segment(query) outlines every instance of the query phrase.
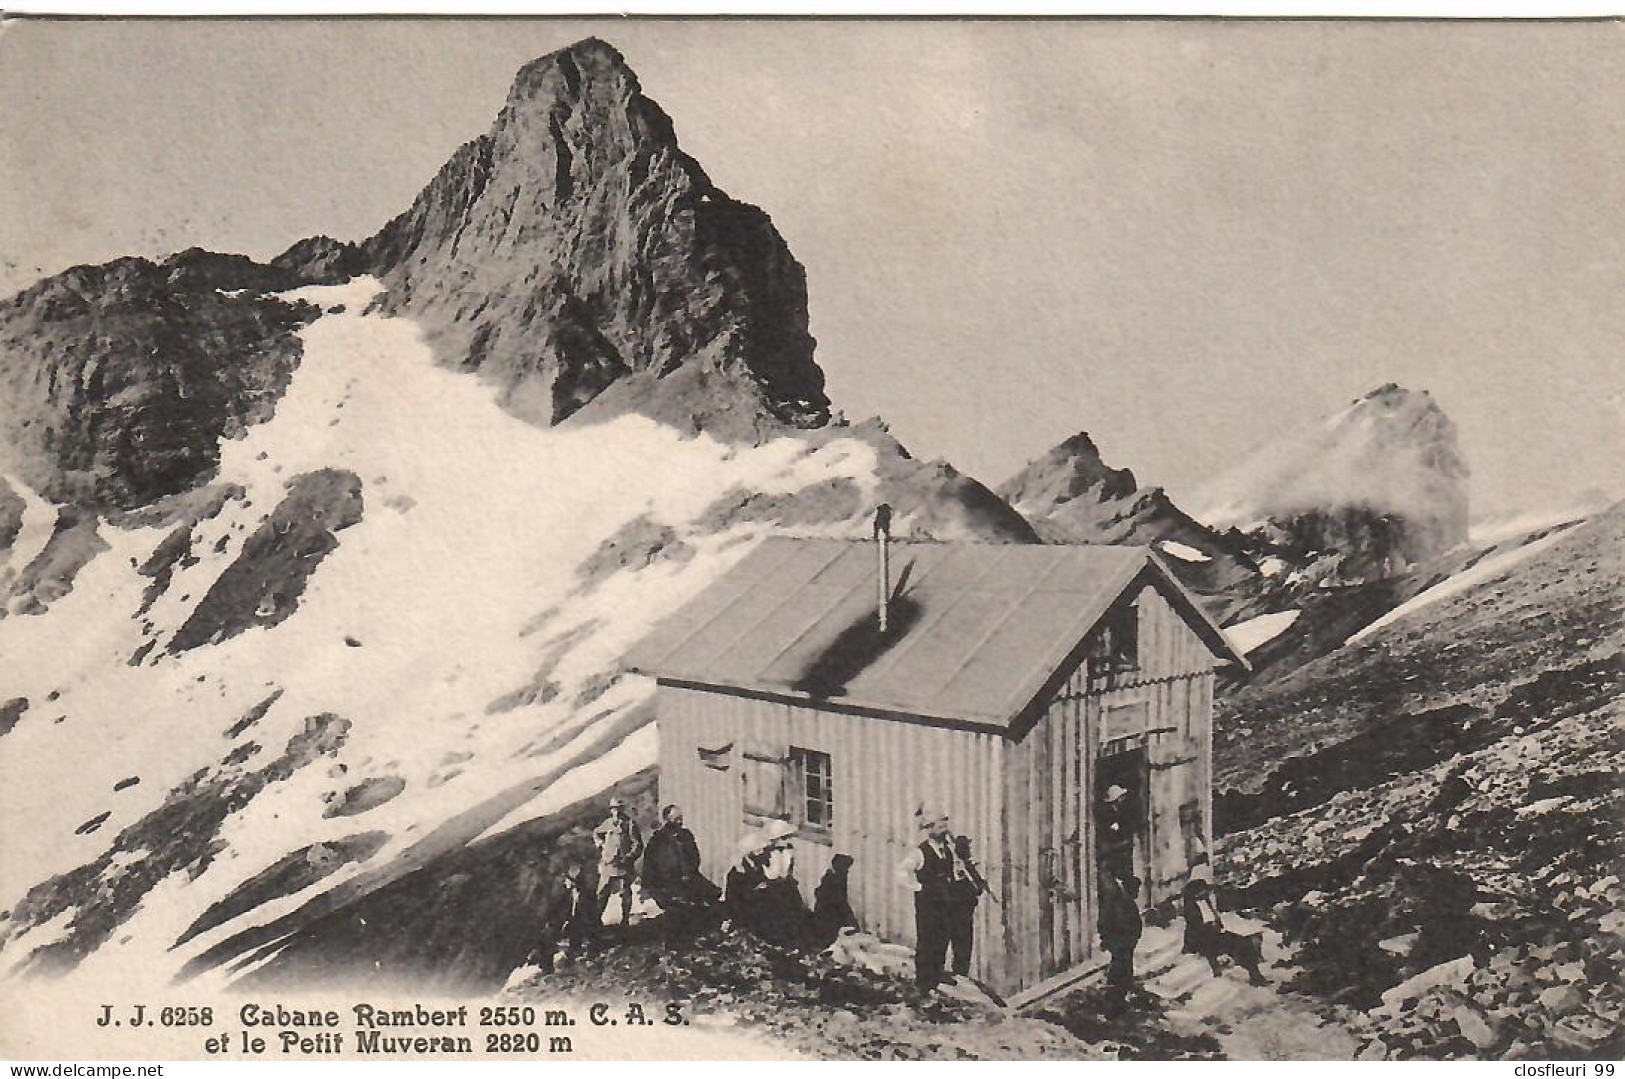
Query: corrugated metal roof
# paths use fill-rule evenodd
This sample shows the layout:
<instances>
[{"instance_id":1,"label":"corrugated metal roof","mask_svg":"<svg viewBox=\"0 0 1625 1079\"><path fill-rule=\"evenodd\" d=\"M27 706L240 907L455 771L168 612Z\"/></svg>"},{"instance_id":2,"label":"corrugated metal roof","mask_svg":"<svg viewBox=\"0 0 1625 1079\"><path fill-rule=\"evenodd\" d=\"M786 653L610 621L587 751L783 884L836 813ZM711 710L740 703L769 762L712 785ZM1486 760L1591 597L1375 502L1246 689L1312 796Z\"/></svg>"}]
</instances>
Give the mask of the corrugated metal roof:
<instances>
[{"instance_id":1,"label":"corrugated metal roof","mask_svg":"<svg viewBox=\"0 0 1625 1079\"><path fill-rule=\"evenodd\" d=\"M1020 715L1108 607L1148 568L1175 589L1205 637L1233 661L1245 663L1224 645L1222 634L1145 546L891 544L892 627L883 639L876 626L876 552L875 543L777 537L766 540L721 579L655 629L628 657L629 668L665 679L816 699L915 715L1007 727Z\"/></svg>"}]
</instances>

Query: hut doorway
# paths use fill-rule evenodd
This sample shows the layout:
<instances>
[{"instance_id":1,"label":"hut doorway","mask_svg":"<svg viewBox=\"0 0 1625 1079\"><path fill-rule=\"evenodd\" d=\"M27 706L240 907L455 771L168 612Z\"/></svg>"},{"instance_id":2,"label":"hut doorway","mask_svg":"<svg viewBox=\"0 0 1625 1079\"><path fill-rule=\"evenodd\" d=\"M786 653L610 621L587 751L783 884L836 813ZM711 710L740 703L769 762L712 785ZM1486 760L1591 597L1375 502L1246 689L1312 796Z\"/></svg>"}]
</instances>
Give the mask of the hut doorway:
<instances>
[{"instance_id":1,"label":"hut doorway","mask_svg":"<svg viewBox=\"0 0 1625 1079\"><path fill-rule=\"evenodd\" d=\"M1102 868L1120 873L1130 872L1142 882L1138 899L1144 904L1147 896L1146 885L1150 878L1150 772L1146 750L1143 745L1110 753L1098 758L1096 776L1096 814L1097 850ZM1115 786L1126 793L1114 800L1108 800L1107 796Z\"/></svg>"}]
</instances>

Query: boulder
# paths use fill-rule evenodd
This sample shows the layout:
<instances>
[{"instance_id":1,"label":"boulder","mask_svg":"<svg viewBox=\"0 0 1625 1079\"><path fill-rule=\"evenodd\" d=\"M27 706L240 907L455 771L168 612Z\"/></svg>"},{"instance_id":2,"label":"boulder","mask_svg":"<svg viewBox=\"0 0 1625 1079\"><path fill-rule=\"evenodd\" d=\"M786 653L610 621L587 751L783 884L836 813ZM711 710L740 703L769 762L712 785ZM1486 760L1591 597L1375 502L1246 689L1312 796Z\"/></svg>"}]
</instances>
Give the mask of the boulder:
<instances>
[{"instance_id":1,"label":"boulder","mask_svg":"<svg viewBox=\"0 0 1625 1079\"><path fill-rule=\"evenodd\" d=\"M1456 1007L1451 1011L1450 1015L1461 1035L1473 1044L1478 1050L1485 1051L1492 1049L1499 1040L1498 1032L1485 1015L1473 1006L1464 1004Z\"/></svg>"},{"instance_id":2,"label":"boulder","mask_svg":"<svg viewBox=\"0 0 1625 1079\"><path fill-rule=\"evenodd\" d=\"M1542 991L1537 998L1539 1005L1554 1016L1564 1016L1576 1011L1586 1003L1586 994L1576 986L1565 984L1548 988Z\"/></svg>"},{"instance_id":3,"label":"boulder","mask_svg":"<svg viewBox=\"0 0 1625 1079\"><path fill-rule=\"evenodd\" d=\"M1396 1013L1407 1003L1438 987L1463 988L1476 966L1471 956L1463 956L1429 968L1414 975L1381 995L1383 1008L1392 1013Z\"/></svg>"}]
</instances>

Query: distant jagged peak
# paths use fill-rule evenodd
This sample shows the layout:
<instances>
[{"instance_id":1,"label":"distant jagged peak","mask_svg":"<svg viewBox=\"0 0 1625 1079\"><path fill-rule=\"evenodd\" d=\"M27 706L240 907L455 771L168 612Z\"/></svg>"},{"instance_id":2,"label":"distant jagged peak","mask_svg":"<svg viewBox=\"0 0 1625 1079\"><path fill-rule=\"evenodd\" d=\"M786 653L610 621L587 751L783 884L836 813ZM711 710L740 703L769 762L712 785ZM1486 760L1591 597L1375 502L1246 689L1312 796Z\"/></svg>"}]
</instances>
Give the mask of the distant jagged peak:
<instances>
[{"instance_id":1,"label":"distant jagged peak","mask_svg":"<svg viewBox=\"0 0 1625 1079\"><path fill-rule=\"evenodd\" d=\"M1250 452L1201 488L1196 516L1213 526L1269 532L1276 541L1308 549L1348 549L1376 569L1358 575L1385 574L1466 541L1469 511L1468 466L1460 450L1454 423L1430 394L1387 382L1338 410L1288 429Z\"/></svg>"},{"instance_id":2,"label":"distant jagged peak","mask_svg":"<svg viewBox=\"0 0 1625 1079\"><path fill-rule=\"evenodd\" d=\"M1387 382L1327 416L1293 427L1253 450L1203 487L1198 516L1214 525L1247 525L1267 518L1318 510L1358 507L1378 512L1425 516L1438 514L1442 503L1459 504L1464 526L1468 467L1460 452L1454 423L1429 394Z\"/></svg>"},{"instance_id":3,"label":"distant jagged peak","mask_svg":"<svg viewBox=\"0 0 1625 1079\"><path fill-rule=\"evenodd\" d=\"M998 488L997 494L1026 514L1048 514L1064 504L1086 496L1094 502L1106 502L1125 498L1138 490L1137 480L1131 470L1114 468L1106 463L1088 431L1080 431L1034 460Z\"/></svg>"}]
</instances>

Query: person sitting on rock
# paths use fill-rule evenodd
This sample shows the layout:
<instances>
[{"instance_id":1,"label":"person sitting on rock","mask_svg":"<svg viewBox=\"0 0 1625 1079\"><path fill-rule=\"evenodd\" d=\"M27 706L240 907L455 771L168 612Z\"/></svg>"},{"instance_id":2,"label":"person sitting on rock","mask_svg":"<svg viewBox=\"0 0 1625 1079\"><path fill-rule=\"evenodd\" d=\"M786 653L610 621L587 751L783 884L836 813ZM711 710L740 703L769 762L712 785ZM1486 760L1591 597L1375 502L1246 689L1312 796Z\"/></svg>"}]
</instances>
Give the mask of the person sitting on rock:
<instances>
[{"instance_id":1,"label":"person sitting on rock","mask_svg":"<svg viewBox=\"0 0 1625 1079\"><path fill-rule=\"evenodd\" d=\"M1261 948L1257 939L1232 932L1224 928L1211 883L1211 873L1206 865L1198 865L1191 870L1189 879L1182 894L1182 906L1185 923L1183 948L1186 952L1201 955L1207 960L1214 976L1222 975L1221 958L1227 956L1248 972L1251 983L1255 985L1269 984L1260 970Z\"/></svg>"},{"instance_id":2,"label":"person sitting on rock","mask_svg":"<svg viewBox=\"0 0 1625 1079\"><path fill-rule=\"evenodd\" d=\"M850 904L848 889L848 878L853 859L847 854L836 854L816 889L811 932L811 946L821 950L834 942L843 928L858 928L859 924Z\"/></svg>"},{"instance_id":3,"label":"person sitting on rock","mask_svg":"<svg viewBox=\"0 0 1625 1079\"><path fill-rule=\"evenodd\" d=\"M797 949L807 944L811 914L802 898L793 872L794 858L789 838L795 829L784 822L772 821L760 832L750 834L741 842L741 857L726 878L724 902L728 917L737 928L750 932L767 942Z\"/></svg>"},{"instance_id":4,"label":"person sitting on rock","mask_svg":"<svg viewBox=\"0 0 1625 1079\"><path fill-rule=\"evenodd\" d=\"M740 840L738 847L739 856L724 878L723 902L728 920L743 929L752 916L756 895L765 884L765 873L767 841L759 832L747 832Z\"/></svg>"},{"instance_id":5,"label":"person sitting on rock","mask_svg":"<svg viewBox=\"0 0 1625 1079\"><path fill-rule=\"evenodd\" d=\"M685 825L681 808L675 805L666 805L662 811L662 820L647 840L641 875L642 890L668 914L683 912L711 903L718 895L718 889L700 873L701 859L695 836Z\"/></svg>"},{"instance_id":6,"label":"person sitting on rock","mask_svg":"<svg viewBox=\"0 0 1625 1079\"><path fill-rule=\"evenodd\" d=\"M594 900L584 885L582 867L572 865L565 869L559 884L548 896L543 906L539 939L527 961L536 965L546 974L554 971L557 958L573 949L584 949L589 940L596 914Z\"/></svg>"}]
</instances>

